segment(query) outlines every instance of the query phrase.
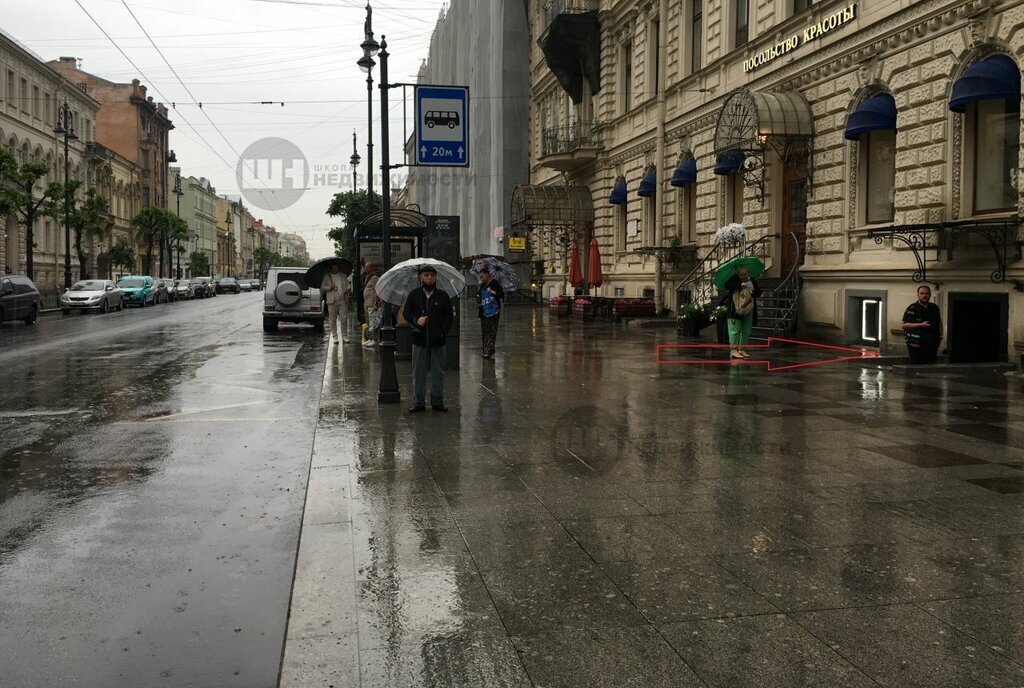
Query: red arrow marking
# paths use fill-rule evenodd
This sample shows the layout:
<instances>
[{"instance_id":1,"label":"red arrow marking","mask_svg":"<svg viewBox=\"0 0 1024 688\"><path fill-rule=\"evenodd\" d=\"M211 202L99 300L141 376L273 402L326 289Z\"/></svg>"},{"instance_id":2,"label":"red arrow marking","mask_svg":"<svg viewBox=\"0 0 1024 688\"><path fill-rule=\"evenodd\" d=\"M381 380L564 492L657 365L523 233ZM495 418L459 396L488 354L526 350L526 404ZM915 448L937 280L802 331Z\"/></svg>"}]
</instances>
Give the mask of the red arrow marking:
<instances>
[{"instance_id":1,"label":"red arrow marking","mask_svg":"<svg viewBox=\"0 0 1024 688\"><path fill-rule=\"evenodd\" d=\"M771 372L878 357L878 352L839 346L775 337L769 337L766 344L744 345L743 349L757 349L768 350L776 342L846 353L855 355L840 356L838 353L827 359L779 366L773 366L771 359L697 359L667 360L662 357L662 349L733 349L732 344L656 344L656 363L670 365L763 365Z\"/></svg>"}]
</instances>

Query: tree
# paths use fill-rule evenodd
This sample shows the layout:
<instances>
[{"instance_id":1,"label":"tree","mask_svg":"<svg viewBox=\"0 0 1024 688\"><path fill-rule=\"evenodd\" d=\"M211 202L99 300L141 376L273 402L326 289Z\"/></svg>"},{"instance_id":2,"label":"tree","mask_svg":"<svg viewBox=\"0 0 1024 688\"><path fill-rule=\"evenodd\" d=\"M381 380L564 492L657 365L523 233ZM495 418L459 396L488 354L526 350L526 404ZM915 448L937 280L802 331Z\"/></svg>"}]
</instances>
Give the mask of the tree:
<instances>
[{"instance_id":1,"label":"tree","mask_svg":"<svg viewBox=\"0 0 1024 688\"><path fill-rule=\"evenodd\" d=\"M13 212L17 215L19 223L26 227L26 274L30 279L34 277L34 228L35 220L41 212L45 212L44 205L58 193L62 192L62 186L55 183L48 184L41 194L36 195L35 186L48 170L47 164L43 162L28 162L19 164L15 155L6 148L0 148L0 219L5 218Z\"/></svg>"},{"instance_id":2,"label":"tree","mask_svg":"<svg viewBox=\"0 0 1024 688\"><path fill-rule=\"evenodd\" d=\"M178 258L177 263L179 269L175 273L177 277L181 278L180 267L180 257L185 251L181 244L189 239L189 232L188 223L176 215L171 214L168 219L169 225L167 235L167 239L169 247L168 256L173 265L174 262L170 248L173 247Z\"/></svg>"},{"instance_id":3,"label":"tree","mask_svg":"<svg viewBox=\"0 0 1024 688\"><path fill-rule=\"evenodd\" d=\"M135 264L135 253L133 248L129 242L123 237L119 237L106 253L112 266L123 268L126 272L131 272Z\"/></svg>"},{"instance_id":4,"label":"tree","mask_svg":"<svg viewBox=\"0 0 1024 688\"><path fill-rule=\"evenodd\" d=\"M210 267L208 257L206 254L200 251L193 251L189 257L189 269L192 277L210 275Z\"/></svg>"},{"instance_id":5,"label":"tree","mask_svg":"<svg viewBox=\"0 0 1024 688\"><path fill-rule=\"evenodd\" d=\"M143 271L147 274L152 274L152 257L154 243L160 244L166 236L170 235L178 220L176 215L165 209L154 206L146 206L132 220L132 224L138 231L140 235L147 243L147 250L143 260ZM161 277L164 266L161 265Z\"/></svg>"},{"instance_id":6,"label":"tree","mask_svg":"<svg viewBox=\"0 0 1024 688\"><path fill-rule=\"evenodd\" d=\"M79 204L77 192L83 184L80 180L71 180L68 185L66 194L64 184L56 184L57 192L46 202L46 214L59 222L68 222L73 233L74 245L79 265L79 280L87 277L87 266L88 258L83 241L88 237L105 237L109 230L109 200L94 188L88 189L83 201ZM67 214L64 210L67 202Z\"/></svg>"},{"instance_id":7,"label":"tree","mask_svg":"<svg viewBox=\"0 0 1024 688\"><path fill-rule=\"evenodd\" d=\"M354 232L359 223L370 215L371 208L368 202L368 196L365 190L351 192L340 192L335 194L326 212L330 217L341 217L342 226L331 229L328 233L328 237L335 242L335 254L354 262L356 254ZM372 197L372 209L379 210L382 206L382 197L375 193Z\"/></svg>"}]
</instances>

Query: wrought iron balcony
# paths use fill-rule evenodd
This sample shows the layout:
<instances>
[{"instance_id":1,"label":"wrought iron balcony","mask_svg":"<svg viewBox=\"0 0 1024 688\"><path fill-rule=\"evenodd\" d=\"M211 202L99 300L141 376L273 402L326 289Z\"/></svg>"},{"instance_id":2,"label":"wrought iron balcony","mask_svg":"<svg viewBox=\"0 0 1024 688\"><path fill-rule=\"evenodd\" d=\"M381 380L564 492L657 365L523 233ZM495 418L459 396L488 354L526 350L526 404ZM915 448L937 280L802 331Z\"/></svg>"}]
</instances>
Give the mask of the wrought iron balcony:
<instances>
[{"instance_id":1,"label":"wrought iron balcony","mask_svg":"<svg viewBox=\"0 0 1024 688\"><path fill-rule=\"evenodd\" d=\"M554 0L547 7L545 11L546 26L550 26L558 15L563 14L573 14L599 10L599 0Z\"/></svg>"},{"instance_id":2,"label":"wrought iron balcony","mask_svg":"<svg viewBox=\"0 0 1024 688\"><path fill-rule=\"evenodd\" d=\"M570 170L593 161L603 147L598 131L600 123L591 121L544 129L540 165L562 171Z\"/></svg>"}]
</instances>

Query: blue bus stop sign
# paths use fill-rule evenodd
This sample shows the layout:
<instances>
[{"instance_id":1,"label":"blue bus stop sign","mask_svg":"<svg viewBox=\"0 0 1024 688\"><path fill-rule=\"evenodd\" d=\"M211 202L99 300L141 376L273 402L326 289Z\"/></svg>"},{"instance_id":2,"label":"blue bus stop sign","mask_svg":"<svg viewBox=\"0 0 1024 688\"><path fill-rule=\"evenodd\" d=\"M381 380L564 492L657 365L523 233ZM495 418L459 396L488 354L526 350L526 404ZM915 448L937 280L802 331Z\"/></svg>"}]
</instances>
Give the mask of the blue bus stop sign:
<instances>
[{"instance_id":1,"label":"blue bus stop sign","mask_svg":"<svg viewBox=\"0 0 1024 688\"><path fill-rule=\"evenodd\" d=\"M418 165L431 166L469 166L468 135L468 88L449 86L416 86L415 91L416 140L416 161Z\"/></svg>"}]
</instances>

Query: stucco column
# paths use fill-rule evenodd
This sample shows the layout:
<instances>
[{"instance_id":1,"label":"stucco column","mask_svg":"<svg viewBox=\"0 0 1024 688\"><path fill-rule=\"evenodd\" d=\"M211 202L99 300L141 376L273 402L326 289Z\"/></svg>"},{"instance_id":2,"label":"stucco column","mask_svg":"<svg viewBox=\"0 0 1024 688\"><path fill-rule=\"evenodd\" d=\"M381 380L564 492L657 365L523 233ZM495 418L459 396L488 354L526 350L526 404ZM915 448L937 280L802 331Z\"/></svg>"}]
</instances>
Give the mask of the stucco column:
<instances>
[{"instance_id":1,"label":"stucco column","mask_svg":"<svg viewBox=\"0 0 1024 688\"><path fill-rule=\"evenodd\" d=\"M659 44L656 58L658 65L657 104L656 173L654 246L659 247L663 245L664 204L663 191L666 187L664 178L666 152L665 148L667 107L666 98L667 72L667 34L668 0L659 0L658 37ZM662 260L655 259L655 300L656 314L660 315L664 306L663 291L663 277Z\"/></svg>"}]
</instances>

